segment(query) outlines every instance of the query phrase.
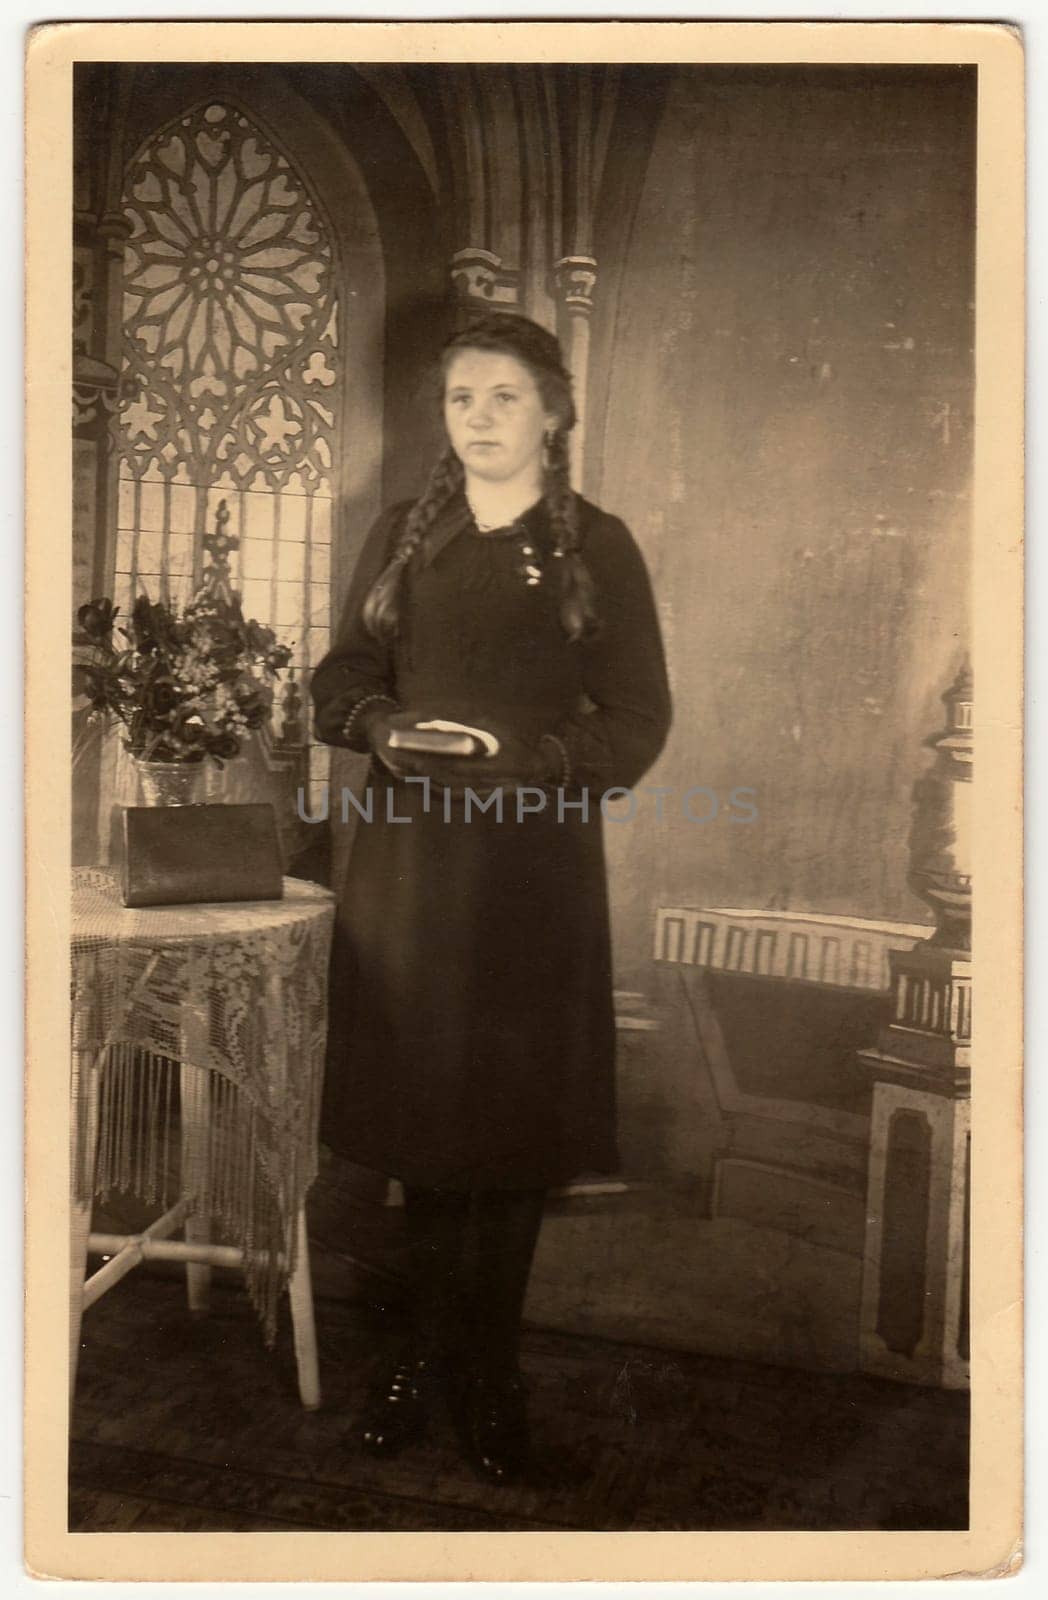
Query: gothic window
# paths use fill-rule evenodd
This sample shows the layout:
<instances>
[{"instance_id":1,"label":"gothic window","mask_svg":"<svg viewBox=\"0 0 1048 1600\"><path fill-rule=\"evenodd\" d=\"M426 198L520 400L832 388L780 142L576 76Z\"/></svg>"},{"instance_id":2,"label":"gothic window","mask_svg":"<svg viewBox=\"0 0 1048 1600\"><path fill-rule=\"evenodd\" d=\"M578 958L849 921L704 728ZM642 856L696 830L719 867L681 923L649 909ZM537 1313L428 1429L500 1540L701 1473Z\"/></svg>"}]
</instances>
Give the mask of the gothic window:
<instances>
[{"instance_id":1,"label":"gothic window","mask_svg":"<svg viewBox=\"0 0 1048 1600\"><path fill-rule=\"evenodd\" d=\"M183 115L158 131L133 159L125 179L125 212L130 228L123 271L123 400L117 421L121 471L114 583L117 601L126 608L142 590L176 601L185 599L200 576L203 538L224 498L231 514L227 530L240 544L231 559L246 614L272 626L292 650L300 678L327 648L330 624L330 551L341 382L335 264L330 234L310 184L248 116L229 104L210 102Z\"/></svg>"}]
</instances>

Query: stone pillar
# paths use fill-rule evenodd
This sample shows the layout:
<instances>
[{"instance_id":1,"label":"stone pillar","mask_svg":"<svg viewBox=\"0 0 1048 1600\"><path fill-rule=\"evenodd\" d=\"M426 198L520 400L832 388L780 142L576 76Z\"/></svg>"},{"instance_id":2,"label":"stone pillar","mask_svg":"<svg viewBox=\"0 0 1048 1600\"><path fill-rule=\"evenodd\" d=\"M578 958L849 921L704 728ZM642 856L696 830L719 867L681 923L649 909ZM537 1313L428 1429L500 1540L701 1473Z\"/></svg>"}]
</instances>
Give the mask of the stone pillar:
<instances>
[{"instance_id":1,"label":"stone pillar","mask_svg":"<svg viewBox=\"0 0 1048 1600\"><path fill-rule=\"evenodd\" d=\"M122 285L124 245L130 227L121 209L122 177L120 156L121 88L112 69L100 66L94 69L91 116L80 110L75 122L74 153L73 328L73 453L72 472L73 614L85 601L105 594L117 521L118 467L112 431L119 399L122 340ZM100 793L104 790L108 757L100 735L87 724L85 707L74 704L73 864L90 863L105 856L107 826L100 814Z\"/></svg>"},{"instance_id":2,"label":"stone pillar","mask_svg":"<svg viewBox=\"0 0 1048 1600\"><path fill-rule=\"evenodd\" d=\"M954 1388L967 1387L969 1366L970 1224L970 1072L972 977L970 954L971 881L968 824L972 760L972 674L966 663L946 695L947 727L935 741L937 764L916 786L911 848L911 885L936 910L936 933L909 950L891 952L891 1017L875 1046L858 1057L874 1079L859 1353L864 1370L897 1379Z\"/></svg>"},{"instance_id":3,"label":"stone pillar","mask_svg":"<svg viewBox=\"0 0 1048 1600\"><path fill-rule=\"evenodd\" d=\"M597 276L596 259L588 255L563 256L555 265L555 280L561 311L561 338L567 365L573 376L577 421L572 437L572 458L573 476L576 486L581 483L585 448L590 336L590 322Z\"/></svg>"},{"instance_id":4,"label":"stone pillar","mask_svg":"<svg viewBox=\"0 0 1048 1600\"><path fill-rule=\"evenodd\" d=\"M120 300L124 241L129 230L124 217L105 213L100 217L77 216L74 249L73 447L74 451L74 604L94 598L107 570L108 536L116 527L117 464L110 431L118 402L121 352Z\"/></svg>"}]
</instances>

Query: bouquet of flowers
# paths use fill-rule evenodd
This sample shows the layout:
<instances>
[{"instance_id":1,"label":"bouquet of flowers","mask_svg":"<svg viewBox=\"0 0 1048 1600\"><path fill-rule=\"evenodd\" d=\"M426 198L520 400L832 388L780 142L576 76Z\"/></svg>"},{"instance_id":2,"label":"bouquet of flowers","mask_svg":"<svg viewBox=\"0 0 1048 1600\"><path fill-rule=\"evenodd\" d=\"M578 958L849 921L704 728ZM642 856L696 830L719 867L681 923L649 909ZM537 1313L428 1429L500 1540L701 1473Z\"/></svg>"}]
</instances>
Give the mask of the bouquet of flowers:
<instances>
[{"instance_id":1,"label":"bouquet of flowers","mask_svg":"<svg viewBox=\"0 0 1048 1600\"><path fill-rule=\"evenodd\" d=\"M92 719L113 717L124 726L124 747L137 759L150 762L183 763L211 760L219 766L239 753L244 734L264 724L272 706L275 680L292 659L289 647L278 643L272 629L244 619L236 596L231 603L204 591L180 611L142 595L136 600L127 626L118 625L119 611L107 597L81 605L76 615L80 631L92 648L92 658L74 666L74 688L90 701Z\"/></svg>"}]
</instances>

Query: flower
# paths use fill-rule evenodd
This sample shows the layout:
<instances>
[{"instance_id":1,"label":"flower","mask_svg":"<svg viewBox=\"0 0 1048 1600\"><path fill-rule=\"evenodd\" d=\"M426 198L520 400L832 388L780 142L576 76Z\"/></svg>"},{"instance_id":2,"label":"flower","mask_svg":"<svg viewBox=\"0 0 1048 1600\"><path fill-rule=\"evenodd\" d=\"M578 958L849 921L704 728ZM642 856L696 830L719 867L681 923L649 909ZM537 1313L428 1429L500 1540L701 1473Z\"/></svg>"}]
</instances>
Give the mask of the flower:
<instances>
[{"instance_id":1,"label":"flower","mask_svg":"<svg viewBox=\"0 0 1048 1600\"><path fill-rule=\"evenodd\" d=\"M237 627L234 621L209 615L202 624L208 640L210 659L218 666L219 670L232 668L235 674L241 657L249 647L245 639L245 630Z\"/></svg>"},{"instance_id":2,"label":"flower","mask_svg":"<svg viewBox=\"0 0 1048 1600\"><path fill-rule=\"evenodd\" d=\"M158 642L154 617L154 607L146 595L140 595L136 600L132 610L131 625L132 629L131 638L136 648L143 653L150 652L156 649Z\"/></svg>"},{"instance_id":3,"label":"flower","mask_svg":"<svg viewBox=\"0 0 1048 1600\"><path fill-rule=\"evenodd\" d=\"M203 744L207 730L204 720L191 702L177 708L173 717L171 727L172 736L187 745L193 747Z\"/></svg>"},{"instance_id":4,"label":"flower","mask_svg":"<svg viewBox=\"0 0 1048 1600\"><path fill-rule=\"evenodd\" d=\"M237 696L237 708L245 728L258 728L264 723L269 714L272 704L272 690L265 685L258 684Z\"/></svg>"},{"instance_id":5,"label":"flower","mask_svg":"<svg viewBox=\"0 0 1048 1600\"><path fill-rule=\"evenodd\" d=\"M93 709L98 710L105 709L109 703L109 681L107 675L99 668L87 663L77 662L73 668L73 690L74 698L82 696L90 702Z\"/></svg>"},{"instance_id":6,"label":"flower","mask_svg":"<svg viewBox=\"0 0 1048 1600\"><path fill-rule=\"evenodd\" d=\"M289 666L291 659L291 651L289 647L279 643L273 630L254 621L245 623L245 639L247 647L251 652L263 660L273 673Z\"/></svg>"},{"instance_id":7,"label":"flower","mask_svg":"<svg viewBox=\"0 0 1048 1600\"><path fill-rule=\"evenodd\" d=\"M158 721L170 716L178 704L179 698L178 688L174 679L170 674L157 674L143 686L143 706L151 717Z\"/></svg>"},{"instance_id":8,"label":"flower","mask_svg":"<svg viewBox=\"0 0 1048 1600\"><path fill-rule=\"evenodd\" d=\"M77 623L83 633L93 640L100 643L109 639L119 608L115 608L107 597L93 600L79 607L77 613Z\"/></svg>"},{"instance_id":9,"label":"flower","mask_svg":"<svg viewBox=\"0 0 1048 1600\"><path fill-rule=\"evenodd\" d=\"M125 728L124 745L137 759L170 762L197 762L209 757L220 765L239 754L244 734L265 724L273 702L273 683L279 670L290 662L290 649L278 643L272 630L243 617L237 594L217 601L213 594L202 595L179 612L142 594L134 602L128 628L120 630L129 648L115 651L111 636L118 611L106 597L79 607L76 621L94 647L94 658L74 665L74 692L88 701L92 712L115 719Z\"/></svg>"},{"instance_id":10,"label":"flower","mask_svg":"<svg viewBox=\"0 0 1048 1600\"><path fill-rule=\"evenodd\" d=\"M240 743L232 733L225 733L208 742L208 752L219 760L233 759L240 752Z\"/></svg>"},{"instance_id":11,"label":"flower","mask_svg":"<svg viewBox=\"0 0 1048 1600\"><path fill-rule=\"evenodd\" d=\"M249 621L245 630L248 647L255 653L260 655L264 654L276 644L276 637L273 630L254 621Z\"/></svg>"}]
</instances>

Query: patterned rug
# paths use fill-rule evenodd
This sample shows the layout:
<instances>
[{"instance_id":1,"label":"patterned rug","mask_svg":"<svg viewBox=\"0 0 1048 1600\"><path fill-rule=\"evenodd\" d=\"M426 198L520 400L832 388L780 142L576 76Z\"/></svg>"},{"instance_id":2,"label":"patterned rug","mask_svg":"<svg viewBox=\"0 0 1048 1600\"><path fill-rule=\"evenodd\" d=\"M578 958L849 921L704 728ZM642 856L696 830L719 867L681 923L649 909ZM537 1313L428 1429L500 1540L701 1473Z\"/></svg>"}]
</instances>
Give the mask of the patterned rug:
<instances>
[{"instance_id":1,"label":"patterned rug","mask_svg":"<svg viewBox=\"0 0 1048 1600\"><path fill-rule=\"evenodd\" d=\"M459 1457L450 1424L436 1426L431 1439L393 1462L376 1462L355 1447L351 1426L365 1395L402 1336L398 1311L322 1299L317 1304L324 1406L307 1414L298 1405L287 1313L275 1352L266 1352L245 1295L233 1280L217 1273L210 1316L190 1319L181 1278L161 1268L140 1269L86 1314L71 1439L70 1524L71 1531L404 1531L953 1529L967 1527L968 1396L855 1376L808 1373L535 1330L527 1331L523 1352L539 1466L533 1483L498 1489L478 1480Z\"/></svg>"}]
</instances>

